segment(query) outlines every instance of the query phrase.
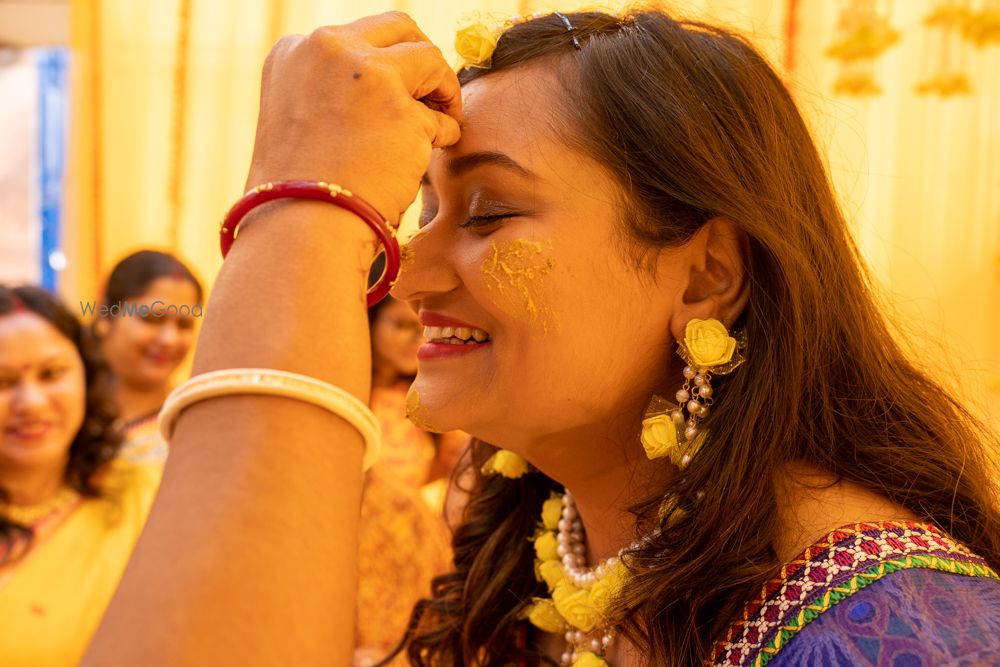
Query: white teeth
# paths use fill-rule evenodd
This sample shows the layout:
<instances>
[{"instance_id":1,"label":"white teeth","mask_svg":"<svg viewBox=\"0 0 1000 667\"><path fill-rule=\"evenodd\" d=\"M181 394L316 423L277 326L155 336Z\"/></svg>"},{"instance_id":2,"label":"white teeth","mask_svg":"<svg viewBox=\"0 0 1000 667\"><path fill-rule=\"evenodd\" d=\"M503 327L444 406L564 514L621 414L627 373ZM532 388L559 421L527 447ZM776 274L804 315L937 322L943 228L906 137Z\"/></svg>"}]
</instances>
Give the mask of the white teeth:
<instances>
[{"instance_id":1,"label":"white teeth","mask_svg":"<svg viewBox=\"0 0 1000 667\"><path fill-rule=\"evenodd\" d=\"M467 344L480 343L491 339L489 334L485 331L476 328L458 327L447 327L425 326L424 331L424 337L429 340L437 342L446 342L460 344Z\"/></svg>"}]
</instances>

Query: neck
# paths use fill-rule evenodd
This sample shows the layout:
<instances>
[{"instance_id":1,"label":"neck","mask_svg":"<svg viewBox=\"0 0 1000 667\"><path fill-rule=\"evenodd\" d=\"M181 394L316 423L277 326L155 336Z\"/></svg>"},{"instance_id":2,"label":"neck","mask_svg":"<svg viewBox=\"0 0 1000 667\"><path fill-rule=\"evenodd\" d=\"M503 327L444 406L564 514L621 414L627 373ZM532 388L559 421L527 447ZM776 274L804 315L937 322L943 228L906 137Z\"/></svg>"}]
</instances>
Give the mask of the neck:
<instances>
[{"instance_id":1,"label":"neck","mask_svg":"<svg viewBox=\"0 0 1000 667\"><path fill-rule=\"evenodd\" d=\"M7 494L6 504L26 507L31 506L41 505L53 499L59 492L63 485L64 467L52 469L48 468L24 470L0 470L0 486Z\"/></svg>"},{"instance_id":2,"label":"neck","mask_svg":"<svg viewBox=\"0 0 1000 667\"><path fill-rule=\"evenodd\" d=\"M373 387L382 388L390 387L396 384L399 380L399 376L394 370L383 365L379 365L374 368L372 381Z\"/></svg>"},{"instance_id":3,"label":"neck","mask_svg":"<svg viewBox=\"0 0 1000 667\"><path fill-rule=\"evenodd\" d=\"M779 531L776 536L775 549L781 562L787 562L831 531L848 524L885 520L899 520L920 521L919 517L909 510L870 490L806 464L791 462L777 468L775 480L775 490L777 497Z\"/></svg>"},{"instance_id":4,"label":"neck","mask_svg":"<svg viewBox=\"0 0 1000 667\"><path fill-rule=\"evenodd\" d=\"M169 386L165 384L151 387L138 387L120 382L116 385L115 394L120 413L119 417L121 421L126 422L143 417L159 410L169 393Z\"/></svg>"},{"instance_id":5,"label":"neck","mask_svg":"<svg viewBox=\"0 0 1000 667\"><path fill-rule=\"evenodd\" d=\"M543 460L532 460L533 464L549 476L563 484L572 494L586 532L588 561L592 565L617 553L637 539L635 519L629 508L669 481L676 470L664 460L650 461L642 449L634 419L595 437L592 427L585 433L563 434L532 446L532 450L545 453Z\"/></svg>"}]
</instances>

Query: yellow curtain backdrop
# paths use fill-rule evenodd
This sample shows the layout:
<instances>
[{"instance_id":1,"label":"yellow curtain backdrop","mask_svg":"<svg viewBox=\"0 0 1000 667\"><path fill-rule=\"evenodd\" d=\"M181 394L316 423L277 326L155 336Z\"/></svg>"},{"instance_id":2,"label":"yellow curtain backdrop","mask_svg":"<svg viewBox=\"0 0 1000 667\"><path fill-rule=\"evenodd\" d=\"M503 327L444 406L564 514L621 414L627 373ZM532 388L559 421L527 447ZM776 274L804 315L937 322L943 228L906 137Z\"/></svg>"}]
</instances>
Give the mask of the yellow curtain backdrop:
<instances>
[{"instance_id":1,"label":"yellow curtain backdrop","mask_svg":"<svg viewBox=\"0 0 1000 667\"><path fill-rule=\"evenodd\" d=\"M253 139L261 64L271 44L282 34L307 32L322 24L347 22L363 15L397 8L410 13L450 58L454 31L474 13L495 17L595 5L591 3L524 0L465 0L448 4L431 0L374 0L363 4L321 0L74 0L72 33L74 98L66 233L69 264L61 286L68 301L97 298L101 279L120 256L140 247L161 247L178 253L210 284L221 265L215 233L220 216L242 191ZM831 93L839 65L823 55L846 0L693 0L669 4L683 14L723 22L748 32L785 73L815 129L859 244L886 292L889 309L915 336L919 347L935 350L954 380L956 393L983 398L1000 413L1000 280L1000 47L969 51L964 62L974 88L972 95L943 99L915 95L914 85L928 73L935 45L921 21L933 4L931 0L900 1L891 7L892 24L903 34L900 43L876 61L874 72L885 93L873 98L836 97Z\"/></svg>"}]
</instances>

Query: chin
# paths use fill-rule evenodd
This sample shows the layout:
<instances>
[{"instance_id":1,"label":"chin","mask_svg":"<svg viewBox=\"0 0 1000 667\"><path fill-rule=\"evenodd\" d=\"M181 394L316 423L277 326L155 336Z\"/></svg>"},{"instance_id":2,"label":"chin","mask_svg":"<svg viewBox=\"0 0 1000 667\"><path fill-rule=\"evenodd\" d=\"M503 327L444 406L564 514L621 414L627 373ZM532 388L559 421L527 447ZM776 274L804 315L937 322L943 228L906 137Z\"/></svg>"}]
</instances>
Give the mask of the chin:
<instances>
[{"instance_id":1,"label":"chin","mask_svg":"<svg viewBox=\"0 0 1000 667\"><path fill-rule=\"evenodd\" d=\"M3 443L0 447L0 468L23 470L36 470L58 465L64 466L68 457L69 446L49 441L29 444L25 443Z\"/></svg>"},{"instance_id":2,"label":"chin","mask_svg":"<svg viewBox=\"0 0 1000 667\"><path fill-rule=\"evenodd\" d=\"M137 379L140 386L154 388L167 383L173 372L175 367L168 368L151 367L153 368L146 368Z\"/></svg>"},{"instance_id":3,"label":"chin","mask_svg":"<svg viewBox=\"0 0 1000 667\"><path fill-rule=\"evenodd\" d=\"M482 401L461 392L445 391L440 385L422 381L420 375L411 385L407 395L407 417L415 424L427 430L438 432L461 430L469 432L472 425L481 421L479 412L484 404Z\"/></svg>"}]
</instances>

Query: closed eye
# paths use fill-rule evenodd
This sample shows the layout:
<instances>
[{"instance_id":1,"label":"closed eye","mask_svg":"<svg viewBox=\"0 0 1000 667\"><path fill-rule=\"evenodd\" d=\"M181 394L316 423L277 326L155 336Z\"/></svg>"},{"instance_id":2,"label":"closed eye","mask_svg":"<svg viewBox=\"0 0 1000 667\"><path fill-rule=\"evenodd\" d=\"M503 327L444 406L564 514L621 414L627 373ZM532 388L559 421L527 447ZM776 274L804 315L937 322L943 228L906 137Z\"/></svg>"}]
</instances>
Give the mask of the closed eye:
<instances>
[{"instance_id":1,"label":"closed eye","mask_svg":"<svg viewBox=\"0 0 1000 667\"><path fill-rule=\"evenodd\" d=\"M508 218L517 217L518 214L510 213L478 216L471 216L466 221L458 226L462 228L481 228L490 226Z\"/></svg>"}]
</instances>

